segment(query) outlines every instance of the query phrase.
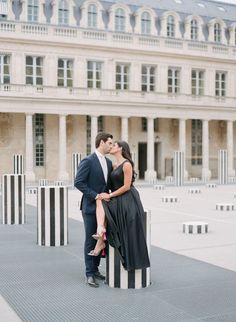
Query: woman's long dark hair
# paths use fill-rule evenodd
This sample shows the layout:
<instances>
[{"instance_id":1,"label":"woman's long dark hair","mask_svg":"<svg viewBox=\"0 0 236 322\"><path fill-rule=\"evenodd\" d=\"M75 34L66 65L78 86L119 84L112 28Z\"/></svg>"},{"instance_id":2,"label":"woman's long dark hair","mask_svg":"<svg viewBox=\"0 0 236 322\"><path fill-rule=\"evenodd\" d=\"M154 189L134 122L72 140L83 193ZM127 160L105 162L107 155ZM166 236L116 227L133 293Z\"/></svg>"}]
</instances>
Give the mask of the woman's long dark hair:
<instances>
[{"instance_id":1,"label":"woman's long dark hair","mask_svg":"<svg viewBox=\"0 0 236 322\"><path fill-rule=\"evenodd\" d=\"M117 145L122 148L122 156L129 161L132 167L133 172L132 175L132 183L134 182L137 175L134 169L134 163L131 156L130 148L127 142L123 141L116 141Z\"/></svg>"}]
</instances>

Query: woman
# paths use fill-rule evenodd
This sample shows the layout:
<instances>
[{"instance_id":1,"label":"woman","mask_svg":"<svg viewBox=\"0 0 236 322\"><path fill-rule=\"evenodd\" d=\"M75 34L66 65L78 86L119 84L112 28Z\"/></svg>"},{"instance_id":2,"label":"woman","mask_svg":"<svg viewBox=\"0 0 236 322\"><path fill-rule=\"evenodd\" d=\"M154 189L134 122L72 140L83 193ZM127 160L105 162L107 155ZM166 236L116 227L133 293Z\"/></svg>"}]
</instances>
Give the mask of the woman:
<instances>
[{"instance_id":1,"label":"woman","mask_svg":"<svg viewBox=\"0 0 236 322\"><path fill-rule=\"evenodd\" d=\"M107 221L107 238L110 245L118 249L121 259L122 264L126 270L141 269L151 266L150 264L144 232L143 221L144 211L138 192L133 185L135 177L134 165L131 156L129 145L123 141L116 141L110 152L116 159L111 176L111 194L104 193L100 194L97 203L97 226L98 224L97 234L92 237L98 239L95 249L90 252L89 255L94 256L98 256L101 251L105 248L104 238L106 230L105 226Z\"/></svg>"}]
</instances>

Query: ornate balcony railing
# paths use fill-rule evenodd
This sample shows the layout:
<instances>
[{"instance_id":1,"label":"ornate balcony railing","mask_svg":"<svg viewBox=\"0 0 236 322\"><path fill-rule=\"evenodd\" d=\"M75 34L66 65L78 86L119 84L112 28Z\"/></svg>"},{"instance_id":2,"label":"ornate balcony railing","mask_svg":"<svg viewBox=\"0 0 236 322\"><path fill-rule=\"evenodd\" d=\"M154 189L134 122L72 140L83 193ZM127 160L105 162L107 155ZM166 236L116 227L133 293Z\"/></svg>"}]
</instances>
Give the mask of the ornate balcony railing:
<instances>
[{"instance_id":1,"label":"ornate balcony railing","mask_svg":"<svg viewBox=\"0 0 236 322\"><path fill-rule=\"evenodd\" d=\"M200 42L182 39L164 38L165 37L133 34L122 33L100 30L94 30L75 27L58 26L47 24L35 24L13 21L2 21L0 24L0 38L3 39L15 38L16 40L29 40L33 42L38 40L42 41L59 42L75 45L77 44L87 46L91 46L91 39L94 39L92 44L94 47L99 46L110 48L126 48L132 50L140 50L162 52L172 54L180 54L184 53L193 56L198 56L220 58L218 59L226 58L235 60L236 52L236 46L224 45L207 42Z\"/></svg>"},{"instance_id":2,"label":"ornate balcony railing","mask_svg":"<svg viewBox=\"0 0 236 322\"><path fill-rule=\"evenodd\" d=\"M125 103L138 103L159 106L157 105L184 106L188 105L191 106L198 106L202 109L206 106L212 106L222 108L224 109L228 107L236 110L236 98L232 97L218 97L206 95L202 96L195 96L188 94L171 94L160 92L123 91L118 90L78 88L45 86L17 85L15 84L0 84L0 100L7 98L30 99L43 99L54 100L61 99L65 101L67 100L78 101L114 102Z\"/></svg>"}]
</instances>

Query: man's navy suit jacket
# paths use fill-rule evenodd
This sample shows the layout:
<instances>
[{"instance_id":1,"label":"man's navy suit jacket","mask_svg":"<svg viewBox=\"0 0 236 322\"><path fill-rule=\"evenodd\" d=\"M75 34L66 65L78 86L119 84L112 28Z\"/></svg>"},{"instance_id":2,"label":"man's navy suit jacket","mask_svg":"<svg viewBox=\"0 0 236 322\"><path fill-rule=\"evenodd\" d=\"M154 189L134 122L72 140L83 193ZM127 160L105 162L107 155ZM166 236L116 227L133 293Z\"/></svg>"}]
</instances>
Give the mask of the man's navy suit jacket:
<instances>
[{"instance_id":1,"label":"man's navy suit jacket","mask_svg":"<svg viewBox=\"0 0 236 322\"><path fill-rule=\"evenodd\" d=\"M83 159L80 163L74 182L74 186L83 193L83 195L80 206L80 210L85 214L96 214L96 202L95 197L96 199L97 194L104 192L108 192L110 188L110 176L112 169L112 163L107 157L106 159L108 170L108 179L106 183L101 165L96 153L92 153L92 154Z\"/></svg>"}]
</instances>

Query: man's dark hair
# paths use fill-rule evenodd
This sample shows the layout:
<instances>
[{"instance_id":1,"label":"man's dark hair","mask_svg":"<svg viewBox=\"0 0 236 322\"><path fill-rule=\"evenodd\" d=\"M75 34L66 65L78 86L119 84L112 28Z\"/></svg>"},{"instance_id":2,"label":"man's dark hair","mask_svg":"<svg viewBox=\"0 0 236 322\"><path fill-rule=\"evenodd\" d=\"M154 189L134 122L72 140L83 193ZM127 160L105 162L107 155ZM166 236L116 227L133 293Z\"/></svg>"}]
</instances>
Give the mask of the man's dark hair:
<instances>
[{"instance_id":1,"label":"man's dark hair","mask_svg":"<svg viewBox=\"0 0 236 322\"><path fill-rule=\"evenodd\" d=\"M102 141L105 143L109 138L113 139L113 135L109 133L103 132L99 132L96 137L95 142L95 147L98 148L100 144L101 140Z\"/></svg>"}]
</instances>

